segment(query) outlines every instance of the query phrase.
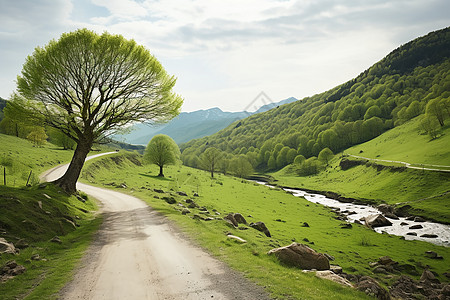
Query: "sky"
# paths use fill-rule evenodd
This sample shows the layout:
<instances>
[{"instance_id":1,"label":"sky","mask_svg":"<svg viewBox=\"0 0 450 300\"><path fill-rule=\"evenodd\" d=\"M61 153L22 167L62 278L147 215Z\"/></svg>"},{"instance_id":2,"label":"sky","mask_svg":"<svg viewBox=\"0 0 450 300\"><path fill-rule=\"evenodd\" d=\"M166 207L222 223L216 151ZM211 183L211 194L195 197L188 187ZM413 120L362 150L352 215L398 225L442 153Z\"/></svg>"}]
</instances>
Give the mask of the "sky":
<instances>
[{"instance_id":1,"label":"sky","mask_svg":"<svg viewBox=\"0 0 450 300\"><path fill-rule=\"evenodd\" d=\"M162 64L168 73L178 78L173 90L184 98L183 112L218 107L225 111L242 111L259 102L258 95L266 94L268 99L275 102L291 97L302 98L326 91L355 77L401 45L430 32L450 26L450 1L446 0L314 0L135 0L0 0L0 97L8 99L15 89L15 81L27 56L31 54L37 46L45 46L50 40L59 38L62 33L87 28L101 34L106 31L112 34L120 34L146 47Z\"/></svg>"}]
</instances>

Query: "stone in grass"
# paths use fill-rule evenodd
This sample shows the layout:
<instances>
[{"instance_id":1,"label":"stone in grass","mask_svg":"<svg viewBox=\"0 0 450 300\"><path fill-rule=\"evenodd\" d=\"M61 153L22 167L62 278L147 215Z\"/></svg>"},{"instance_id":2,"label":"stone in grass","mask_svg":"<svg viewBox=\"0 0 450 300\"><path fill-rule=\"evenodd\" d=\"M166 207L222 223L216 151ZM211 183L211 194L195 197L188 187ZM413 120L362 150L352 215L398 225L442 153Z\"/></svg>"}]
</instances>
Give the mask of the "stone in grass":
<instances>
[{"instance_id":1,"label":"stone in grass","mask_svg":"<svg viewBox=\"0 0 450 300\"><path fill-rule=\"evenodd\" d=\"M290 245L273 249L268 252L269 255L275 255L279 261L288 266L297 267L301 269L312 270L312 269L319 270L329 270L330 266L329 262L327 258L323 253L319 253L307 246L303 244L295 243L290 244Z\"/></svg>"},{"instance_id":2,"label":"stone in grass","mask_svg":"<svg viewBox=\"0 0 450 300\"><path fill-rule=\"evenodd\" d=\"M262 232L268 237L272 237L271 236L270 232L266 226L263 222L258 222L254 223L250 223L250 227Z\"/></svg>"},{"instance_id":3,"label":"stone in grass","mask_svg":"<svg viewBox=\"0 0 450 300\"><path fill-rule=\"evenodd\" d=\"M234 214L230 213L222 219L224 219L224 220L235 227L238 227L238 224L235 218L234 219Z\"/></svg>"},{"instance_id":4,"label":"stone in grass","mask_svg":"<svg viewBox=\"0 0 450 300\"><path fill-rule=\"evenodd\" d=\"M242 238L231 234L227 234L227 238L232 239L237 242L240 243L247 243L247 241L246 240Z\"/></svg>"},{"instance_id":5,"label":"stone in grass","mask_svg":"<svg viewBox=\"0 0 450 300\"><path fill-rule=\"evenodd\" d=\"M13 243L11 243L7 242L4 238L0 238L0 253L16 254L17 252L17 251Z\"/></svg>"},{"instance_id":6,"label":"stone in grass","mask_svg":"<svg viewBox=\"0 0 450 300\"><path fill-rule=\"evenodd\" d=\"M49 241L55 243L62 244L62 243L61 239L57 236L54 237Z\"/></svg>"},{"instance_id":7,"label":"stone in grass","mask_svg":"<svg viewBox=\"0 0 450 300\"><path fill-rule=\"evenodd\" d=\"M353 288L353 284L348 280L344 278L329 270L326 270L322 271L318 271L315 273L316 277L332 281L344 286L351 287Z\"/></svg>"},{"instance_id":8,"label":"stone in grass","mask_svg":"<svg viewBox=\"0 0 450 300\"><path fill-rule=\"evenodd\" d=\"M368 276L364 276L362 277L361 277L356 285L356 288L361 291L365 292L366 294L376 298L380 300L390 300L391 298L388 291L387 291L382 287L380 285L376 280Z\"/></svg>"},{"instance_id":9,"label":"stone in grass","mask_svg":"<svg viewBox=\"0 0 450 300\"><path fill-rule=\"evenodd\" d=\"M245 218L244 218L242 214L238 213L234 213L233 216L237 223L240 224L247 224L247 222Z\"/></svg>"},{"instance_id":10,"label":"stone in grass","mask_svg":"<svg viewBox=\"0 0 450 300\"><path fill-rule=\"evenodd\" d=\"M311 226L306 222L303 222L302 227L307 227L307 228Z\"/></svg>"}]
</instances>

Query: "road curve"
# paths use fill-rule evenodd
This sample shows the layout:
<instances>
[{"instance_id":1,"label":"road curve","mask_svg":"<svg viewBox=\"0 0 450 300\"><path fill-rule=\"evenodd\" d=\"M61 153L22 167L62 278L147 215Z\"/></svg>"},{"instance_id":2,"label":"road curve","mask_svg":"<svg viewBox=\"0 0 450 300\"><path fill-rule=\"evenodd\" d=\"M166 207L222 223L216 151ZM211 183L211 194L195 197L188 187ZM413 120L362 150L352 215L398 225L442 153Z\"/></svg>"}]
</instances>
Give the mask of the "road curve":
<instances>
[{"instance_id":1,"label":"road curve","mask_svg":"<svg viewBox=\"0 0 450 300\"><path fill-rule=\"evenodd\" d=\"M228 299L269 299L264 290L248 281L241 275L233 271L200 248L195 246L171 225L166 218L155 211L138 198L110 190L77 183L77 188L100 201L104 221L83 259L80 267L76 272L74 279L60 292L60 299ZM67 165L57 167L43 174L43 179L49 181L57 179L65 172Z\"/></svg>"}]
</instances>

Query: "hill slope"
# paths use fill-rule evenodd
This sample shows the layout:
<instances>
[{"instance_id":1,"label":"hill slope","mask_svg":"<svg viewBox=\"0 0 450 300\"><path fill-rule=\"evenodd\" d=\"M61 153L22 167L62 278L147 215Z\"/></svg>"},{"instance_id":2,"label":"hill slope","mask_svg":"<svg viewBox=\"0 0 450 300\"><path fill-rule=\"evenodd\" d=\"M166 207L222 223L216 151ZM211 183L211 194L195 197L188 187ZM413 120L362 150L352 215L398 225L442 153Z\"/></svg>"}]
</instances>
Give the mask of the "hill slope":
<instances>
[{"instance_id":1,"label":"hill slope","mask_svg":"<svg viewBox=\"0 0 450 300\"><path fill-rule=\"evenodd\" d=\"M225 129L211 136L192 141L182 146L182 157L185 164L196 167L198 163L196 159L207 147L215 147L225 152L228 159L235 155L245 155L255 168L263 171L280 169L293 161L296 155L302 155L307 158L317 156L321 150L327 147L336 153L349 147L369 140L388 130L424 113L428 102L437 100L448 105L450 93L450 28L446 28L417 39L398 48L356 78L326 92L275 108L267 112L254 115L232 124Z\"/></svg>"}]
</instances>

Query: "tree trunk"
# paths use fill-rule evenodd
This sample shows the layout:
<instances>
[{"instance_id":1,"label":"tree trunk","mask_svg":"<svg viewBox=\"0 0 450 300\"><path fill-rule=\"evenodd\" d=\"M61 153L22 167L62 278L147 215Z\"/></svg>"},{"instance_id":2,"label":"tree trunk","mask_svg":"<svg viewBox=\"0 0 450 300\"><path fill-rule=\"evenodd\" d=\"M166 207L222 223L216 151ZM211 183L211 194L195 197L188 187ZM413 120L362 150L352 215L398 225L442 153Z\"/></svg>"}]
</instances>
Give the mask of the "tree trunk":
<instances>
[{"instance_id":1,"label":"tree trunk","mask_svg":"<svg viewBox=\"0 0 450 300\"><path fill-rule=\"evenodd\" d=\"M163 170L163 166L158 166L160 167L160 171L158 176L160 177L164 177Z\"/></svg>"},{"instance_id":2,"label":"tree trunk","mask_svg":"<svg viewBox=\"0 0 450 300\"><path fill-rule=\"evenodd\" d=\"M76 183L79 177L86 158L89 152L91 147L91 143L79 143L76 148L70 164L65 174L60 178L55 181L55 183L68 193L72 194L76 192Z\"/></svg>"}]
</instances>

